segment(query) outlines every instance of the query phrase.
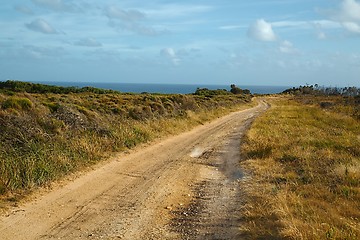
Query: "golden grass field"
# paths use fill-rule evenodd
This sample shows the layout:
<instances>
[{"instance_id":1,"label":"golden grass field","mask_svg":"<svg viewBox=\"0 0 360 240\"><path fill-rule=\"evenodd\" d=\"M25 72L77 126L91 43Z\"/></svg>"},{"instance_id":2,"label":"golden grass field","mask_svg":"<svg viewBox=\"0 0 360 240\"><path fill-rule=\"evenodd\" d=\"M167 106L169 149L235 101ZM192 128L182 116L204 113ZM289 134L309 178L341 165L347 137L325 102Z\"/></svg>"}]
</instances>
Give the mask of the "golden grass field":
<instances>
[{"instance_id":1,"label":"golden grass field","mask_svg":"<svg viewBox=\"0 0 360 240\"><path fill-rule=\"evenodd\" d=\"M360 122L356 115L359 104L348 105L341 97L326 97L326 101L334 103L328 108L323 106L324 97L304 96L294 97L285 96L268 99L272 106L270 110L261 117L256 120L246 137L246 142L243 147L243 160L241 164L249 175L244 182L245 196L245 204L243 210L244 229L250 239L359 239L360 235Z\"/></svg>"}]
</instances>

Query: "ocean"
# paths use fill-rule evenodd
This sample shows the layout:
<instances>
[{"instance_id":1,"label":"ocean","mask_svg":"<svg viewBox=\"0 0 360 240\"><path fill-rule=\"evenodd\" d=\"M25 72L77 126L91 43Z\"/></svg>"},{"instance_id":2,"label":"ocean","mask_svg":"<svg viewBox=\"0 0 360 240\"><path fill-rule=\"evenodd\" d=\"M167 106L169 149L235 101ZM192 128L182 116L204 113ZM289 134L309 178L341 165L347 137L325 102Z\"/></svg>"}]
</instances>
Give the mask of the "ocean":
<instances>
[{"instance_id":1,"label":"ocean","mask_svg":"<svg viewBox=\"0 0 360 240\"><path fill-rule=\"evenodd\" d=\"M212 90L221 89L225 89L230 90L230 85L221 85L199 84L168 84L130 83L114 83L92 82L35 82L38 83L59 86L70 87L68 86L79 87L79 88L88 86L92 87L104 89L109 89L129 93L141 93L145 92L150 93L175 94L185 94L194 93L197 88L207 88ZM270 94L279 93L290 87L288 86L266 86L236 85L242 89L248 89L254 94Z\"/></svg>"}]
</instances>

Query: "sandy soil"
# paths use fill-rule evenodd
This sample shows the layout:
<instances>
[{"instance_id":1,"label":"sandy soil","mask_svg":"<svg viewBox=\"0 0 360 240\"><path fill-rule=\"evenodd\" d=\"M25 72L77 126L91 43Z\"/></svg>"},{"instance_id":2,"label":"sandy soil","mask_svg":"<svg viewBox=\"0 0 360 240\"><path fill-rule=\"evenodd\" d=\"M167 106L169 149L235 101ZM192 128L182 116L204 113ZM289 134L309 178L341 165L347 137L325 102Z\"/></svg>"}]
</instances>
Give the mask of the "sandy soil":
<instances>
[{"instance_id":1,"label":"sandy soil","mask_svg":"<svg viewBox=\"0 0 360 240\"><path fill-rule=\"evenodd\" d=\"M240 158L240 144L242 136L253 119L269 107L262 101L257 107L228 115L215 121L201 126L193 130L146 147L142 147L128 154L119 154L107 164L45 194L38 196L32 201L14 208L7 214L0 217L0 240L38 239L236 239L241 235L239 210L241 206L241 190L238 185L243 175L238 165Z\"/></svg>"}]
</instances>

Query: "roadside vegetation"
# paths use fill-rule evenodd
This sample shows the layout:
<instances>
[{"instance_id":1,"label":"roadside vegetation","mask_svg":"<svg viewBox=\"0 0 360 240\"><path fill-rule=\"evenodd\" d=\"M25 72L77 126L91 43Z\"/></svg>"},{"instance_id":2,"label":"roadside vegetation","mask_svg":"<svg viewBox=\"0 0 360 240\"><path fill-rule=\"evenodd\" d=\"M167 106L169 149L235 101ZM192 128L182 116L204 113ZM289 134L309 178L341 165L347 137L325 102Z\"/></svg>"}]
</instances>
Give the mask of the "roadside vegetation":
<instances>
[{"instance_id":1,"label":"roadside vegetation","mask_svg":"<svg viewBox=\"0 0 360 240\"><path fill-rule=\"evenodd\" d=\"M313 85L308 85L290 88L283 91L284 94L290 94L298 96L302 95L323 96L336 96L355 97L360 96L360 88L354 87L346 87L342 88L338 87L328 87L320 86L317 84Z\"/></svg>"},{"instance_id":2,"label":"roadside vegetation","mask_svg":"<svg viewBox=\"0 0 360 240\"><path fill-rule=\"evenodd\" d=\"M319 91L315 94L301 91L315 90L311 87L295 89L288 91L289 95L278 96L268 100L272 106L270 110L255 121L246 137L246 142L243 147L244 155L243 167L251 176L244 181L245 197L242 215L244 235L249 239L359 239L360 234L360 100L357 94L326 94Z\"/></svg>"},{"instance_id":3,"label":"roadside vegetation","mask_svg":"<svg viewBox=\"0 0 360 240\"><path fill-rule=\"evenodd\" d=\"M16 202L27 192L40 186L44 186L71 173L94 164L116 152L125 151L138 145L165 136L182 132L205 122L241 108L245 108L252 104L250 95L225 93L216 95L198 94L183 95L177 94L168 95L154 94L129 94L92 88L68 88L11 81L0 83L0 209L1 199L4 207L8 201Z\"/></svg>"}]
</instances>

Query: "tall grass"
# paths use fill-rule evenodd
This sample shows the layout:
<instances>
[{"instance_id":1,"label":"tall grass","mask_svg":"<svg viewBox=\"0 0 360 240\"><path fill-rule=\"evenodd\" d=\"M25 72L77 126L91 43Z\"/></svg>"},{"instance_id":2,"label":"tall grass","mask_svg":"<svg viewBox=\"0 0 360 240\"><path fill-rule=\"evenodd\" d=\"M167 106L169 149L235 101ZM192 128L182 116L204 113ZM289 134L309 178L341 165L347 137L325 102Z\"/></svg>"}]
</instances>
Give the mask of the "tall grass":
<instances>
[{"instance_id":1,"label":"tall grass","mask_svg":"<svg viewBox=\"0 0 360 240\"><path fill-rule=\"evenodd\" d=\"M271 101L272 107L266 114L256 120L248 134L245 146L243 147L245 160L242 164L247 171L251 172L253 177L246 180L244 184L247 196L247 200L243 210L244 230L249 239L256 238L323 239L359 239L360 235L360 124L359 120L345 114L321 109L319 103L310 98L312 103L304 104L303 98L298 101L287 98L279 98Z\"/></svg>"},{"instance_id":2,"label":"tall grass","mask_svg":"<svg viewBox=\"0 0 360 240\"><path fill-rule=\"evenodd\" d=\"M0 197L13 199L14 194L20 193L20 197L25 190L31 190L39 186L43 186L72 172L76 171L106 158L113 152L123 151L154 139L165 136L182 132L202 123L251 104L249 97L232 95L211 97L184 95L151 95L105 94L84 93L78 94L27 94L17 93L10 96L0 94Z\"/></svg>"}]
</instances>

